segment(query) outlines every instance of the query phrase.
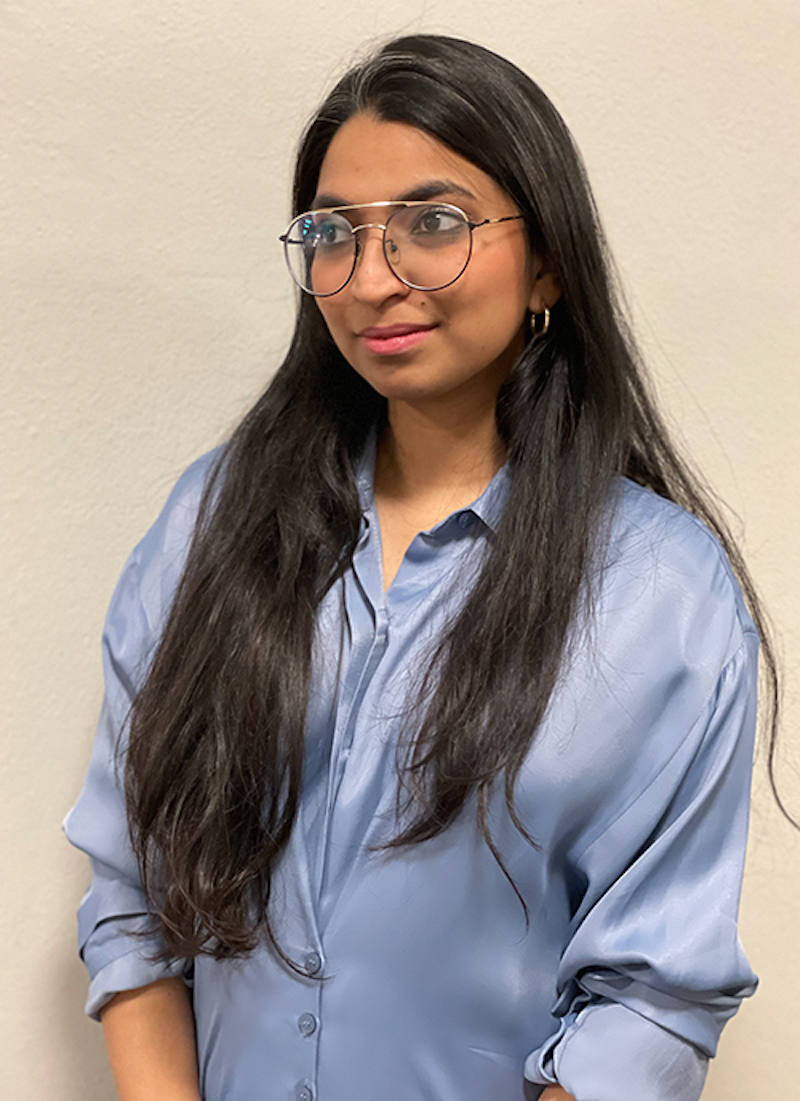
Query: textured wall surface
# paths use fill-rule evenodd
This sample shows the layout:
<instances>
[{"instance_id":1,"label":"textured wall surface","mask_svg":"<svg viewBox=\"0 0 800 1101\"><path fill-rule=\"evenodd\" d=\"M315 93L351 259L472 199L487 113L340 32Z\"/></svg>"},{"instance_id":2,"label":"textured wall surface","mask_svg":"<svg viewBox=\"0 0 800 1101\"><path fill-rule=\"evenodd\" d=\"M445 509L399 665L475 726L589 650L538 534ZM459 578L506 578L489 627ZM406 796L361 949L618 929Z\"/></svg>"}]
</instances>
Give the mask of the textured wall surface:
<instances>
[{"instance_id":1,"label":"textured wall surface","mask_svg":"<svg viewBox=\"0 0 800 1101\"><path fill-rule=\"evenodd\" d=\"M0 438L2 592L2 739L0 743L3 961L0 1094L15 1101L112 1101L99 1028L81 1017L86 981L75 955L74 912L87 879L84 863L63 841L58 824L80 787L101 695L99 637L105 607L126 554L154 517L173 480L192 458L222 438L274 370L290 331L293 301L276 239L287 221L289 167L298 130L328 84L366 39L417 29L463 34L507 54L540 81L565 115L585 155L639 332L670 419L735 516L734 522L774 619L786 670L784 783L791 803L800 808L797 668L800 656L798 377L800 373L800 80L800 6L793 0L595 0L493 0L296 1L285 7L268 0L7 0L0 5ZM800 838L778 819L761 768L758 777L741 931L763 988L728 1029L704 1096L710 1101L797 1097L797 1028L791 995L800 983Z\"/></svg>"}]
</instances>

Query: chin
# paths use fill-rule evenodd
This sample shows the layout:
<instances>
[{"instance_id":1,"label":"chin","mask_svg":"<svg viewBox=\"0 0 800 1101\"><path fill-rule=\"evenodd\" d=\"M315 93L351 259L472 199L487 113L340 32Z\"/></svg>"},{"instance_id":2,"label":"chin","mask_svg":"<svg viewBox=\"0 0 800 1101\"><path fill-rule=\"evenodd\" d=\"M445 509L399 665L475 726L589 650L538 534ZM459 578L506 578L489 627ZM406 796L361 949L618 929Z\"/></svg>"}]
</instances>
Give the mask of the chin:
<instances>
[{"instance_id":1,"label":"chin","mask_svg":"<svg viewBox=\"0 0 800 1101\"><path fill-rule=\"evenodd\" d=\"M376 372L363 373L362 376L376 392L389 401L406 401L411 402L442 397L456 389L457 385L433 384L429 378L421 378L413 379L410 372L404 373L399 364L396 371L391 372L391 376L385 374L381 377L376 377Z\"/></svg>"}]
</instances>

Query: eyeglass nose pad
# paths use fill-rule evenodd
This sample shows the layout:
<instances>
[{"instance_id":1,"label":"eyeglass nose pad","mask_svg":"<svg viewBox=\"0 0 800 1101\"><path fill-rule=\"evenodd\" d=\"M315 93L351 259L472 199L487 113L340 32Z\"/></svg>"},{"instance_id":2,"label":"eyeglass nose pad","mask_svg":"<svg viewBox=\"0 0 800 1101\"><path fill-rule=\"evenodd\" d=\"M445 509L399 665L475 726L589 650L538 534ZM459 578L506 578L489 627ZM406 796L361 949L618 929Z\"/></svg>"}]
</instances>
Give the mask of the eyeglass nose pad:
<instances>
[{"instance_id":1,"label":"eyeglass nose pad","mask_svg":"<svg viewBox=\"0 0 800 1101\"><path fill-rule=\"evenodd\" d=\"M399 263L401 258L399 248L396 242L391 238L386 238L385 241L384 250L388 261L391 265L395 266Z\"/></svg>"}]
</instances>

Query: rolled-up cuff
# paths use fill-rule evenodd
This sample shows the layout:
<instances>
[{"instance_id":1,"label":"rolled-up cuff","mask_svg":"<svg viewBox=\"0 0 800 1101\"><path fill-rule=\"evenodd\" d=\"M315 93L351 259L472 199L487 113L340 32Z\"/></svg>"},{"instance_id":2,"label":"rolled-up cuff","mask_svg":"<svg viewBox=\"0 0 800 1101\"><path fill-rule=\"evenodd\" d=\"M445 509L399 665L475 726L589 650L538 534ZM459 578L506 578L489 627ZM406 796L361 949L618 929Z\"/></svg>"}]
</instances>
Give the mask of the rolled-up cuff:
<instances>
[{"instance_id":1,"label":"rolled-up cuff","mask_svg":"<svg viewBox=\"0 0 800 1101\"><path fill-rule=\"evenodd\" d=\"M559 1032L540 1048L530 1054L525 1064L525 1078L542 1086L557 1083L578 1101L698 1101L705 1081L708 1057L691 1044L617 1002L589 1005L577 1015L565 1019Z\"/></svg>"},{"instance_id":2,"label":"rolled-up cuff","mask_svg":"<svg viewBox=\"0 0 800 1101\"><path fill-rule=\"evenodd\" d=\"M86 1015L99 1021L101 1011L114 995L123 991L136 989L163 978L181 976L185 978L185 961L181 960L168 961L162 964L155 964L141 955L140 951L134 950L115 959L100 971L91 982L85 1007Z\"/></svg>"},{"instance_id":3,"label":"rolled-up cuff","mask_svg":"<svg viewBox=\"0 0 800 1101\"><path fill-rule=\"evenodd\" d=\"M90 1017L98 1020L100 1011L115 994L141 987L165 977L186 976L190 962L178 957L157 963L153 958L164 945L156 935L142 935L147 927L147 915L130 915L102 922L95 927L82 946L81 953L90 974L91 980L85 1010Z\"/></svg>"}]
</instances>

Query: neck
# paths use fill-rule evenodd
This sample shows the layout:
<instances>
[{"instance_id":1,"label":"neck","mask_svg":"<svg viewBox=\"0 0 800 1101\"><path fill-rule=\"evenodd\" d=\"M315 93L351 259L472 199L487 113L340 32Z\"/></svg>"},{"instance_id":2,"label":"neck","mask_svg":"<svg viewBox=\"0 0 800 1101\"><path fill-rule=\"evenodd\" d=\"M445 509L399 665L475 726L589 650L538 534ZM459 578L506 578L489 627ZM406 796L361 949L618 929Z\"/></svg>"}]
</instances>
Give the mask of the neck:
<instances>
[{"instance_id":1,"label":"neck","mask_svg":"<svg viewBox=\"0 0 800 1101\"><path fill-rule=\"evenodd\" d=\"M450 402L423 402L389 401L387 429L379 441L375 474L375 494L401 502L443 501L457 507L472 500L480 494L505 460L505 446L497 431L494 403Z\"/></svg>"}]
</instances>

